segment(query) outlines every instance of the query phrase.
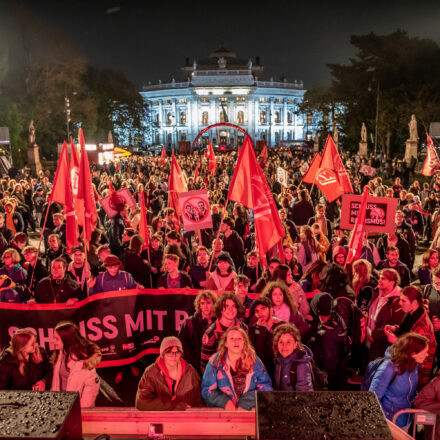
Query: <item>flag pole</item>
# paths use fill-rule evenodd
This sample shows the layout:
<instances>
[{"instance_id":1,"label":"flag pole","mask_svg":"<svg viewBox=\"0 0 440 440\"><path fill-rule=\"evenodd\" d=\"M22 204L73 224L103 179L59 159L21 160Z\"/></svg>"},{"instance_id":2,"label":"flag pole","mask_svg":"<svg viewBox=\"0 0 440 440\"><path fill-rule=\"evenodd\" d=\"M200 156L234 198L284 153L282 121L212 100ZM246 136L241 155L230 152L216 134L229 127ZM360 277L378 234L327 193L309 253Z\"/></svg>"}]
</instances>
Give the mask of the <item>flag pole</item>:
<instances>
[{"instance_id":1,"label":"flag pole","mask_svg":"<svg viewBox=\"0 0 440 440\"><path fill-rule=\"evenodd\" d=\"M29 289L31 289L34 276L35 268L38 261L38 258L40 253L41 245L47 220L50 209L52 202L50 198L49 198L46 212L45 217L42 228L40 234L40 238L37 253L37 257L33 266L32 267L33 269L31 278L29 286Z\"/></svg>"}]
</instances>

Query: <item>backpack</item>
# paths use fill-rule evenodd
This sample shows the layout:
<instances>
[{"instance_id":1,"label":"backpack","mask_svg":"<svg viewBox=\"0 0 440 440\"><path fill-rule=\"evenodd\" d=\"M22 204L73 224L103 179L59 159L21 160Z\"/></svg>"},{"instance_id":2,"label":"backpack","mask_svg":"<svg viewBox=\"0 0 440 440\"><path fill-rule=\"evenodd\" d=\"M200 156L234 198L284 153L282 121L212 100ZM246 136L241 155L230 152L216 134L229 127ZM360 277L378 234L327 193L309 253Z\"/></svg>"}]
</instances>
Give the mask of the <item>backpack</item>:
<instances>
[{"instance_id":1,"label":"backpack","mask_svg":"<svg viewBox=\"0 0 440 440\"><path fill-rule=\"evenodd\" d=\"M347 328L347 335L349 339L349 345L356 344L354 345L359 345L361 342L362 333L361 320L364 316L361 311L357 306L350 298L341 296L335 299L337 313L341 316L345 323Z\"/></svg>"},{"instance_id":2,"label":"backpack","mask_svg":"<svg viewBox=\"0 0 440 440\"><path fill-rule=\"evenodd\" d=\"M314 391L319 390L328 390L328 376L326 372L318 368L312 360L309 365L311 372L312 382ZM291 386L295 391L297 379L297 369L298 363L293 360L290 371Z\"/></svg>"},{"instance_id":3,"label":"backpack","mask_svg":"<svg viewBox=\"0 0 440 440\"><path fill-rule=\"evenodd\" d=\"M377 371L380 366L385 360L390 358L382 357L373 360L369 362L366 368L364 378L360 386L360 391L369 391L370 386L373 379ZM394 374L389 384L390 386L395 379L397 375L397 371L394 371Z\"/></svg>"}]
</instances>

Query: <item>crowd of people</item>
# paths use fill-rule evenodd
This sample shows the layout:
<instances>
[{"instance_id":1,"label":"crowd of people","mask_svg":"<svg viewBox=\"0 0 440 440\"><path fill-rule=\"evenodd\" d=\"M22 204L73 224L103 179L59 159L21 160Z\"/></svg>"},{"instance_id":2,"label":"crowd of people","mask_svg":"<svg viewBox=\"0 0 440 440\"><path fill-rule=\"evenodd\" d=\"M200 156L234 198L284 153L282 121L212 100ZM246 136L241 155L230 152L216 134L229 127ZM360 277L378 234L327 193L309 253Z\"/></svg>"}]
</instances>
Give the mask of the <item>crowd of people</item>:
<instances>
[{"instance_id":1,"label":"crowd of people","mask_svg":"<svg viewBox=\"0 0 440 440\"><path fill-rule=\"evenodd\" d=\"M109 189L128 188L138 202L136 209L121 203L111 218L98 203L98 221L86 253L83 244L66 251L66 228L62 205L50 202L52 174L46 172L33 179L24 172L14 178L4 176L0 181L0 252L3 265L0 269L0 301L10 303L64 303L68 306L100 292L141 288L165 289L192 288L200 290L194 301L195 313L184 322L178 335L163 338L157 360L146 369L137 387L136 406L142 410L175 410L204 405L233 410L249 410L255 407L255 390L345 390L363 386L376 393L387 417L391 419L398 410L417 405L432 409L433 401L440 402L439 378L433 380L438 370L440 327L440 215L440 173L422 183L409 177L416 165L381 157L368 159L341 154L355 194L361 194L365 185L373 196L398 198L394 231L385 234L365 233L361 259L346 265L350 231L340 228L341 199L328 203L315 186L300 184L312 158L305 154L293 154L287 149L271 150L264 169L285 233L281 249L276 246L267 253L267 265L259 260L251 212L239 203L226 203L237 153L218 154L215 173L208 172L207 160L200 156L176 156L182 170L186 173L188 190L208 189L213 227L196 233L184 231L177 212L168 206L168 183L170 164L152 156L131 157L90 168L97 201L109 194ZM61 322L54 330L55 352L49 357L29 330L18 330L0 356L0 389L82 390L81 405L92 407L100 386L96 370L101 356L99 347L81 336L75 323ZM139 232L141 197L146 202L149 239L147 246ZM40 231L43 238L41 249L28 242L32 231ZM285 187L276 180L278 166L288 171L289 181ZM400 416L398 426L407 427L409 420ZM416 264L416 255L423 253L421 265Z\"/></svg>"}]
</instances>

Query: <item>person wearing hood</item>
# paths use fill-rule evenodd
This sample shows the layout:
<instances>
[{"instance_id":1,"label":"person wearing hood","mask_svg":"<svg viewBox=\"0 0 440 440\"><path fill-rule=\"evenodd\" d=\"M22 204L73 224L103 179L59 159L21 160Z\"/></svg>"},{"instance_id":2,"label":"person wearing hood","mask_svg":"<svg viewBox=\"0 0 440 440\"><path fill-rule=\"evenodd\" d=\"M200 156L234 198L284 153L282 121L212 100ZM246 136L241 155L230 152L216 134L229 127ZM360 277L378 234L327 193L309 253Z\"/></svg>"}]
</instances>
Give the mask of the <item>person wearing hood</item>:
<instances>
[{"instance_id":1,"label":"person wearing hood","mask_svg":"<svg viewBox=\"0 0 440 440\"><path fill-rule=\"evenodd\" d=\"M301 337L299 331L296 326L290 323L282 323L275 328L273 336L273 351L275 358L275 365L273 381L274 389L284 391L313 391L313 387L311 365L313 358L313 353L307 346L301 343Z\"/></svg>"},{"instance_id":2,"label":"person wearing hood","mask_svg":"<svg viewBox=\"0 0 440 440\"><path fill-rule=\"evenodd\" d=\"M20 213L15 210L15 206L12 201L8 201L5 205L5 221L6 225L14 234L17 232L23 232L25 228L24 229L24 224L23 219Z\"/></svg>"},{"instance_id":3,"label":"person wearing hood","mask_svg":"<svg viewBox=\"0 0 440 440\"><path fill-rule=\"evenodd\" d=\"M335 310L335 301L329 293L323 292L318 292L312 299L310 304L313 319L310 330L307 334L305 339L313 353L313 357L318 368L323 370L328 374L329 389L343 389L345 380L345 367L348 363L348 353L347 328L343 319Z\"/></svg>"},{"instance_id":4,"label":"person wearing hood","mask_svg":"<svg viewBox=\"0 0 440 440\"><path fill-rule=\"evenodd\" d=\"M229 253L224 251L223 251L217 256L216 265L217 267L214 271L210 273L208 278L206 282L206 289L211 290L234 291L234 280L237 275L234 269L234 263Z\"/></svg>"},{"instance_id":5,"label":"person wearing hood","mask_svg":"<svg viewBox=\"0 0 440 440\"><path fill-rule=\"evenodd\" d=\"M182 358L183 352L182 344L180 340L173 336L163 338L160 347L160 354L156 361L145 370L138 386L135 405L137 409L145 411L168 411L172 410L177 411L192 407L199 407L204 406L201 398L200 389L200 378L194 367Z\"/></svg>"}]
</instances>

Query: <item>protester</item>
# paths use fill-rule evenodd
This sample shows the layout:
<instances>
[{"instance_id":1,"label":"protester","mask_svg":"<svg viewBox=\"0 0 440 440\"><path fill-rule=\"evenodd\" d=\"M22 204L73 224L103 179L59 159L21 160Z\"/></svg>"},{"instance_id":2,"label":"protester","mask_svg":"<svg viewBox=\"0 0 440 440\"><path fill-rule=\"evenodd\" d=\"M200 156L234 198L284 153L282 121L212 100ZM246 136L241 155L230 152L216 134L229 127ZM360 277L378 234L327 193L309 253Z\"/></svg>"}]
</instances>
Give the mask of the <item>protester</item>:
<instances>
[{"instance_id":1,"label":"protester","mask_svg":"<svg viewBox=\"0 0 440 440\"><path fill-rule=\"evenodd\" d=\"M216 354L210 359L203 376L202 385L202 396L207 405L211 407L219 407L229 411L241 409L246 410L251 410L255 408L255 391L272 391L272 382L261 361L256 355L250 343L248 336L244 330L236 325L227 329L223 335Z\"/></svg>"},{"instance_id":2,"label":"protester","mask_svg":"<svg viewBox=\"0 0 440 440\"><path fill-rule=\"evenodd\" d=\"M192 288L192 284L190 276L185 272L178 269L180 260L178 256L174 254L169 253L165 253L163 259L163 265L165 272L158 278L157 285L158 288L172 289L181 288Z\"/></svg>"},{"instance_id":3,"label":"protester","mask_svg":"<svg viewBox=\"0 0 440 440\"><path fill-rule=\"evenodd\" d=\"M234 280L237 276L237 275L233 268L234 264L228 252L222 251L217 257L216 263L217 269L210 273L208 278L206 282L206 288L211 290L232 291L234 290Z\"/></svg>"},{"instance_id":4,"label":"protester","mask_svg":"<svg viewBox=\"0 0 440 440\"><path fill-rule=\"evenodd\" d=\"M67 321L62 321L55 326L53 342L55 350L51 359L53 364L53 377L51 391L79 391L81 407L93 407L98 394L100 381L95 369L99 364L101 360L101 351L98 346L82 336L78 328L74 323Z\"/></svg>"},{"instance_id":5,"label":"protester","mask_svg":"<svg viewBox=\"0 0 440 440\"><path fill-rule=\"evenodd\" d=\"M160 347L160 354L154 363L149 366L144 372L138 386L135 405L137 409L145 411L157 411L184 410L188 408L203 406L200 391L200 378L193 366L185 361L182 357L183 353L182 343L178 338L171 336L163 338Z\"/></svg>"},{"instance_id":6,"label":"protester","mask_svg":"<svg viewBox=\"0 0 440 440\"><path fill-rule=\"evenodd\" d=\"M421 287L432 283L432 272L438 267L439 261L439 255L437 251L433 249L427 249L423 255L422 259L422 263L419 268L418 273L419 280Z\"/></svg>"}]
</instances>

